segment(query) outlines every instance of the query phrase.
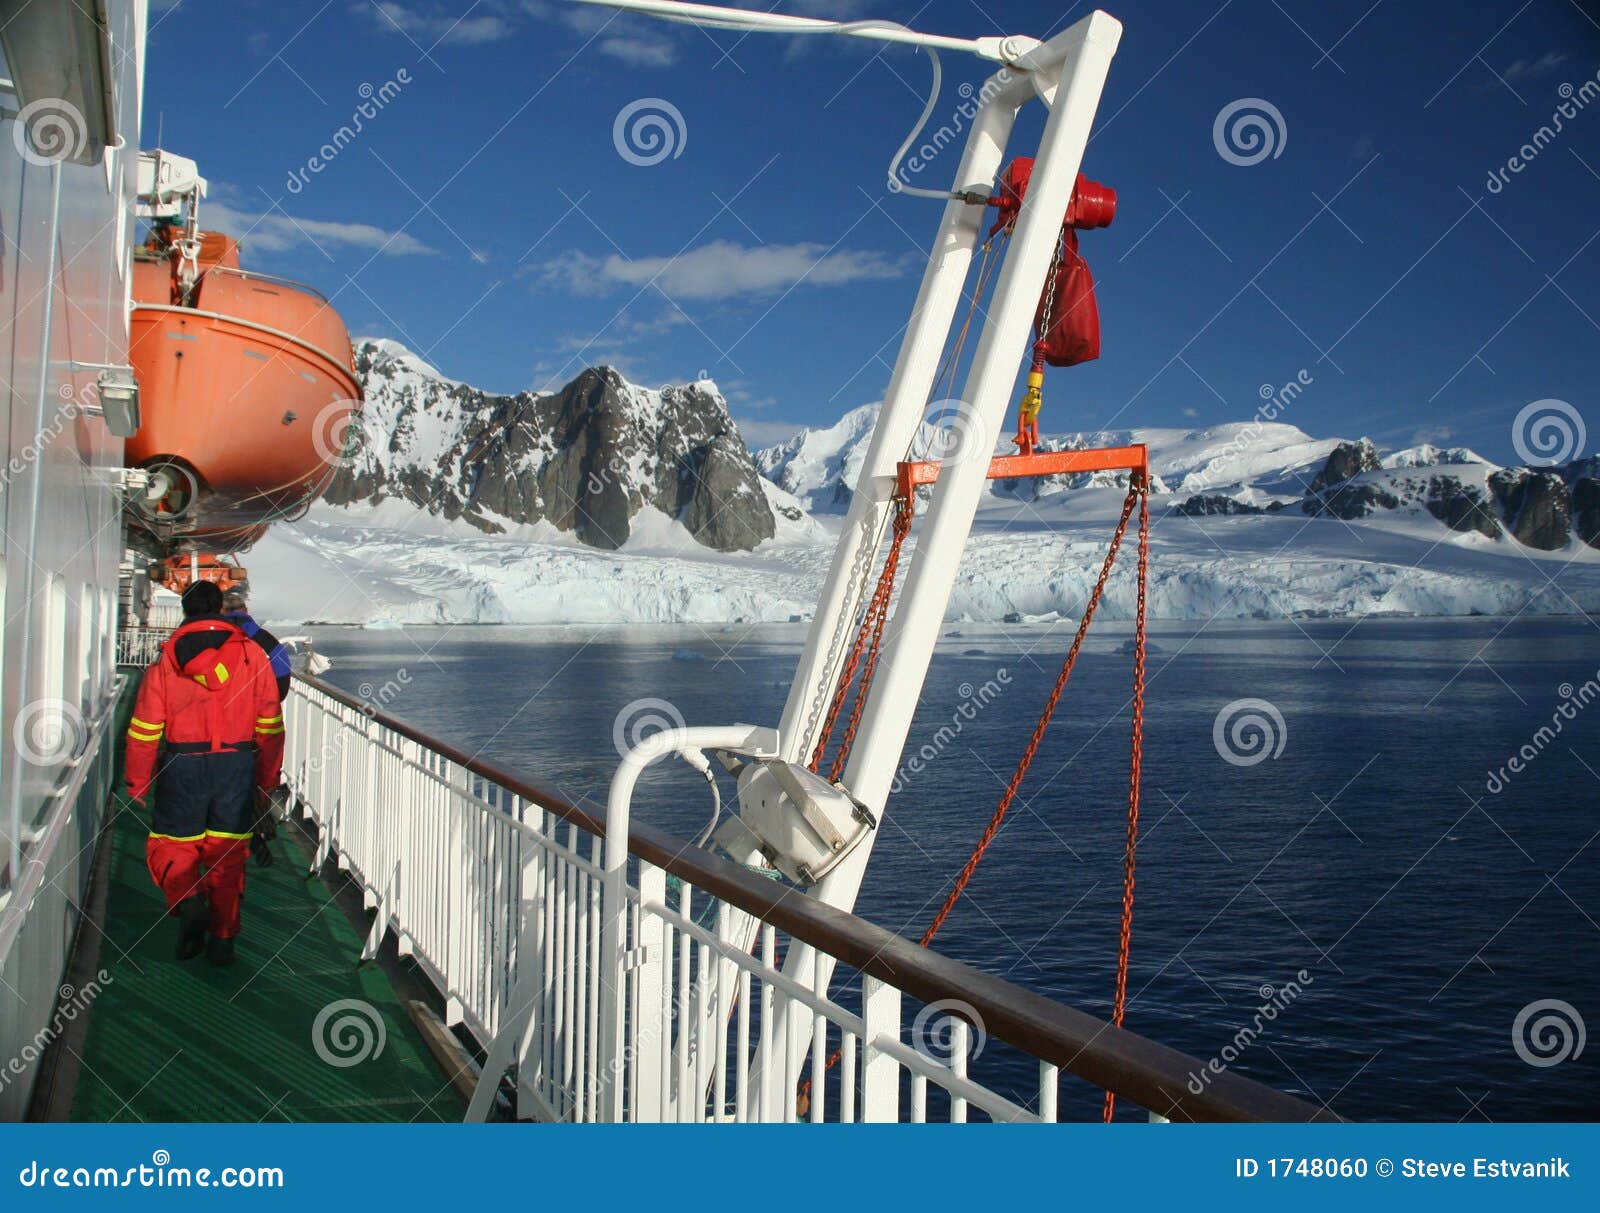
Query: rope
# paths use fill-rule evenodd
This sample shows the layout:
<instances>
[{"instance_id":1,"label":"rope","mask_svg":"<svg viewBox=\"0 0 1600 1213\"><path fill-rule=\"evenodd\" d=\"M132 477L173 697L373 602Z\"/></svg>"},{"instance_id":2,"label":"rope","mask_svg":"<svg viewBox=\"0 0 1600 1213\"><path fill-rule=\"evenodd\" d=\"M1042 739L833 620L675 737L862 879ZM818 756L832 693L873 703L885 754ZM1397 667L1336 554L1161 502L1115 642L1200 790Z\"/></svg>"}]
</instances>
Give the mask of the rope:
<instances>
[{"instance_id":1,"label":"rope","mask_svg":"<svg viewBox=\"0 0 1600 1213\"><path fill-rule=\"evenodd\" d=\"M954 381L960 359L978 306L999 259L994 257L994 240L990 239L983 243L979 268L963 323L934 378L935 399L949 399L954 391ZM1008 240L1010 232L1006 231L1001 237Z\"/></svg>"},{"instance_id":2,"label":"rope","mask_svg":"<svg viewBox=\"0 0 1600 1213\"><path fill-rule=\"evenodd\" d=\"M1084 639L1097 609L1128 524L1135 501L1143 499L1141 490L1131 486L1095 586L1090 595L1071 646L1038 722L989 823L969 857L950 892L921 938L920 945L927 948L955 906L1001 826L1029 769L1073 671Z\"/></svg>"},{"instance_id":3,"label":"rope","mask_svg":"<svg viewBox=\"0 0 1600 1213\"><path fill-rule=\"evenodd\" d=\"M1097 611L1135 506L1139 507L1138 565L1127 832L1124 861L1124 881L1112 1023L1120 1028L1124 1019L1134 900L1134 876L1141 778L1145 673L1149 534L1148 483L1137 471L1130 475L1129 491L1098 576L1061 669L1027 745L990 820L945 899L918 943L928 948L955 907L1001 827L1038 750L1073 671L1084 640ZM836 780L841 772L870 682L901 546L910 523L909 501L903 501L895 522L895 537L872 603L863 619L851 660L844 672L825 731L813 759L812 770L819 765L827 738L842 706L855 665L871 634L870 654L849 725L829 777ZM804 1115L809 1107L812 1080L808 1077L800 1082L797 1094L798 1115ZM1106 1090L1102 1118L1109 1123L1114 1112L1115 1094ZM825 1060L824 1072L837 1066L842 1052L836 1048Z\"/></svg>"},{"instance_id":4,"label":"rope","mask_svg":"<svg viewBox=\"0 0 1600 1213\"><path fill-rule=\"evenodd\" d=\"M864 653L866 659L846 730L827 777L833 782L841 778L858 728L877 663L902 549L911 527L914 511L909 498L896 497L890 547L876 587L864 613L809 763L813 771L818 771Z\"/></svg>"},{"instance_id":5,"label":"rope","mask_svg":"<svg viewBox=\"0 0 1600 1213\"><path fill-rule=\"evenodd\" d=\"M1130 777L1118 959L1112 1017L1113 1025L1120 1028L1124 1020L1134 904L1136 851L1138 834L1141 777L1146 647L1146 609L1150 529L1147 491L1141 484L1140 502L1138 564L1130 755ZM1109 1124L1114 1116L1116 1094L1107 1088L1101 1120ZM1130 495L1134 490L1134 479L1130 477Z\"/></svg>"},{"instance_id":6,"label":"rope","mask_svg":"<svg viewBox=\"0 0 1600 1213\"><path fill-rule=\"evenodd\" d=\"M960 359L981 299L999 264L999 259L994 256L995 244L992 238L983 243L976 279L961 328L934 376L934 389L937 399L950 399ZM868 638L869 621L865 617L856 638L856 648L849 657L844 672L836 685L834 697L814 747L810 768L817 771L844 701L844 697L862 655L862 646ZM858 565L862 584L870 570L870 558L881 541L880 531L872 542L863 544ZM817 719L825 689L826 673L816 689L806 727L808 732ZM904 455L907 460L917 456L916 451L921 426L911 437ZM830 655L834 651L848 618L842 611L839 628L830 644ZM902 503L903 507L914 508L914 503ZM851 596L855 593L853 570ZM908 516L904 521L909 529L911 520ZM1005 231L1003 238L1009 238L1011 232ZM892 554L898 556L897 548Z\"/></svg>"}]
</instances>

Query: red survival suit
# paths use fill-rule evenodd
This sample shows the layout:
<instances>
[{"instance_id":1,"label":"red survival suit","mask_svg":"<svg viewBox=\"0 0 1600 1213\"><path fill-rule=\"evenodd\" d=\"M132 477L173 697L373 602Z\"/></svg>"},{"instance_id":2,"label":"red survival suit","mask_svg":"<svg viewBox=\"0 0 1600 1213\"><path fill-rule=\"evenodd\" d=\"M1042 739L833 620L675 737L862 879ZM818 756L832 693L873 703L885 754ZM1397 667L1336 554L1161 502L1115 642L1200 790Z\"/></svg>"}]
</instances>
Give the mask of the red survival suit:
<instances>
[{"instance_id":1,"label":"red survival suit","mask_svg":"<svg viewBox=\"0 0 1600 1213\"><path fill-rule=\"evenodd\" d=\"M185 898L203 892L209 897L210 934L231 939L239 931L239 908L245 880L245 863L256 814L257 791L275 787L280 779L284 720L268 655L235 626L217 615L190 620L172 634L143 677L127 736L125 771L130 796L143 805L154 781L155 794L147 852L148 869L165 896L170 914ZM166 748L157 770L157 754L164 740Z\"/></svg>"}]
</instances>

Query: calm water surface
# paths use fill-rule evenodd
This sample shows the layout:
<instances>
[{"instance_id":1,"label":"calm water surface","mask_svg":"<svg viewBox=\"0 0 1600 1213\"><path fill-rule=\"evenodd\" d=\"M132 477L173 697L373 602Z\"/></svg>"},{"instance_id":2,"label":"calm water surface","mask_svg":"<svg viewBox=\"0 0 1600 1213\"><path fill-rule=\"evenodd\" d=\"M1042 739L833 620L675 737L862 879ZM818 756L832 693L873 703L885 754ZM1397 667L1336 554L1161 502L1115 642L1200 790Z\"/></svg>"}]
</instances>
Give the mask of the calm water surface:
<instances>
[{"instance_id":1,"label":"calm water surface","mask_svg":"<svg viewBox=\"0 0 1600 1213\"><path fill-rule=\"evenodd\" d=\"M1530 1066L1513 1046L1513 1021L1528 1003L1559 998L1600 1029L1600 700L1562 719L1556 709L1600 674L1600 627L1584 620L1316 621L1159 626L1153 629L1129 1027L1203 1059L1217 1057L1255 1017L1269 986L1276 1001L1303 970L1309 980L1232 1064L1240 1071L1362 1119L1525 1120L1600 1117L1600 1043L1557 1065ZM796 627L611 629L433 628L316 631L336 685L364 695L406 670L390 711L577 796L602 796L617 759L612 733L619 711L644 696L668 700L690 724L777 721L803 636ZM940 951L1099 1015L1109 1011L1120 901L1127 770L1128 631L1106 624L1090 642L1017 805L939 940ZM902 934L918 935L982 830L1031 728L1071 636L1065 627L964 627L940 644L908 753L957 718L963 695L1006 672L997 697L893 797L857 912ZM1220 712L1241 697L1268 701L1282 715L1282 752L1249 766L1223 761L1212 735ZM678 834L699 831L708 806L697 777L661 769L642 784L635 811ZM1028 1067L998 1046L983 1059L987 1078L1027 1096ZM1537 755L1492 793L1485 783L1526 745ZM1093 1094L1064 1095L1063 1114L1091 1115ZM1555 717L1560 734L1533 740Z\"/></svg>"}]
</instances>

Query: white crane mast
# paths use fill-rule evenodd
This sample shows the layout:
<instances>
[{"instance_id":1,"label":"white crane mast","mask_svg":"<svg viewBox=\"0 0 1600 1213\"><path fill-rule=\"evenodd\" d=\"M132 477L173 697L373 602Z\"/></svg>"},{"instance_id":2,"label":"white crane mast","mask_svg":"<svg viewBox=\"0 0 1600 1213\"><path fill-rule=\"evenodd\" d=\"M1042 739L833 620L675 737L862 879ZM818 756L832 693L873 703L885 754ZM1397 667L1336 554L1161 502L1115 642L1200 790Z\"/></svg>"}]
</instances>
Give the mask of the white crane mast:
<instances>
[{"instance_id":1,"label":"white crane mast","mask_svg":"<svg viewBox=\"0 0 1600 1213\"><path fill-rule=\"evenodd\" d=\"M805 886L808 895L847 911L854 906L928 670L1017 374L1030 342L1033 323L1122 26L1097 10L1044 43L1025 38L953 39L920 34L886 22L835 22L664 0L579 0L717 28L798 34L834 34L908 44L927 51L958 50L1004 64L983 86L953 181L945 191L904 191L946 199L942 217L776 736L775 758L769 729L740 774L740 811L716 839L734 858L750 863L765 857L792 875L797 855L815 856L817 838L838 840L839 854ZM949 409L965 457L946 458L925 515L840 787L873 825L865 830L846 820L807 767L842 666L893 506L897 472L924 420L939 365L987 218L986 209L1019 109L1037 98L1049 108L1029 184L1007 247L959 400ZM631 776L614 785L607 818L607 938L621 938ZM826 988L833 960L796 941L785 956L784 973ZM786 1032L782 1013L768 1029L790 1044L790 1073L797 1073L811 1045L808 1023ZM788 807L792 831L774 830L774 798ZM652 745L650 757L693 750L688 743ZM621 1022L612 1020L603 1031L620 1048ZM767 1117L782 1119L782 1108L768 1108Z\"/></svg>"}]
</instances>

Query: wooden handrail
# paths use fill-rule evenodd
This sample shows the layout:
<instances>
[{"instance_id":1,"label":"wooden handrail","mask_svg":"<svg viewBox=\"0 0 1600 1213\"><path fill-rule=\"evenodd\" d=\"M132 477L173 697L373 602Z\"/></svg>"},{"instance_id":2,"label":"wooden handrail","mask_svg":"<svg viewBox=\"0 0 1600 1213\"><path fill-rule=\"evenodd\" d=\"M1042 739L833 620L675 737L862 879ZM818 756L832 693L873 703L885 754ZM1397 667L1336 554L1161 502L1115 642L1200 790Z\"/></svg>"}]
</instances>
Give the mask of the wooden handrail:
<instances>
[{"instance_id":1,"label":"wooden handrail","mask_svg":"<svg viewBox=\"0 0 1600 1213\"><path fill-rule=\"evenodd\" d=\"M635 821L629 832L629 853L858 970L886 982L926 1003L955 999L968 1005L987 1033L1084 1080L1128 1098L1148 1110L1175 1121L1337 1121L1335 1113L1229 1071L1210 1074L1197 1095L1189 1084L1204 1073L1207 1063L930 950L848 912L829 906L649 825ZM604 806L586 799L576 803L531 777L472 754L319 679L297 673L299 681L464 768L596 836L604 836Z\"/></svg>"}]
</instances>

